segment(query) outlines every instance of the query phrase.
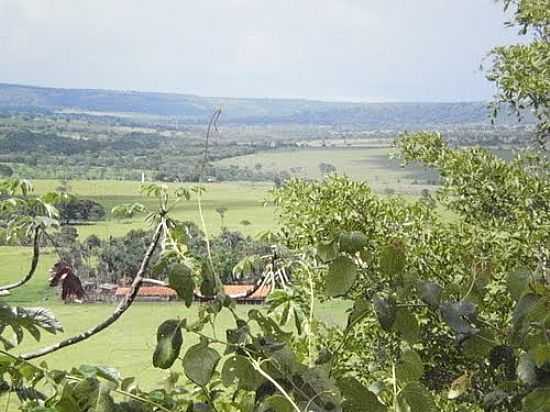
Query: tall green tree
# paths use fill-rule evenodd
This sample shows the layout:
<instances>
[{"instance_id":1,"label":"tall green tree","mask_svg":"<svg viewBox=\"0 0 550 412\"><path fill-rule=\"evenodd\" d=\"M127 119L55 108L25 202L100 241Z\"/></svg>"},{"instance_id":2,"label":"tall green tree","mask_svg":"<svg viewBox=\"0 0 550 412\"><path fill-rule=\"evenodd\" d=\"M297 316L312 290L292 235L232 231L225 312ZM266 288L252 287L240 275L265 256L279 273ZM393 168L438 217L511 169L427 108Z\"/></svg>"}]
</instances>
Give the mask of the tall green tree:
<instances>
[{"instance_id":1,"label":"tall green tree","mask_svg":"<svg viewBox=\"0 0 550 412\"><path fill-rule=\"evenodd\" d=\"M494 48L491 53L492 65L487 78L495 83L498 91L496 95L495 116L500 106L504 105L509 107L520 117L527 111L533 114L538 121L537 130L538 141L542 144L547 146L550 136L550 0L502 0L506 10L513 13L511 21L506 25L517 28L524 38L522 43Z\"/></svg>"}]
</instances>

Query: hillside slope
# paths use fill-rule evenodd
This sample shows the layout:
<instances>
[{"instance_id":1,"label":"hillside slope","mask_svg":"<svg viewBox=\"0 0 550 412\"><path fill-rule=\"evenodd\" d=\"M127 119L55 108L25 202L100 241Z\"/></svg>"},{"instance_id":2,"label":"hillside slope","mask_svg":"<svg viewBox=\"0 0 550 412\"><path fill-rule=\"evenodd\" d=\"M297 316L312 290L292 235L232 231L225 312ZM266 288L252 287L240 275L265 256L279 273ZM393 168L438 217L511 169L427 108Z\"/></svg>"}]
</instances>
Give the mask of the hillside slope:
<instances>
[{"instance_id":1,"label":"hillside slope","mask_svg":"<svg viewBox=\"0 0 550 412\"><path fill-rule=\"evenodd\" d=\"M245 124L287 124L346 125L365 126L371 128L412 128L458 124L489 124L489 116L486 102L432 103L368 103L326 102L300 99L234 98L203 97L185 94L83 89L65 89L6 84L0 83L0 112L24 112L69 110L87 112L97 112L109 114L124 113L177 117L186 121L203 123L216 107L224 106L224 121ZM499 120L505 123L515 121L506 117Z\"/></svg>"}]
</instances>

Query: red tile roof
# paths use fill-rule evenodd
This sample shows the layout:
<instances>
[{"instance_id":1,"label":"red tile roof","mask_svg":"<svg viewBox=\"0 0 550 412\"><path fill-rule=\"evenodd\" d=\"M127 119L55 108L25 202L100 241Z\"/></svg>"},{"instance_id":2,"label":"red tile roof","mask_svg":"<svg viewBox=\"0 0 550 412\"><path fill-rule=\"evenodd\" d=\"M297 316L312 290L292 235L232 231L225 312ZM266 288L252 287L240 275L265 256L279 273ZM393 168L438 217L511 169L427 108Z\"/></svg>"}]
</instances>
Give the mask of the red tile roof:
<instances>
[{"instance_id":1,"label":"red tile roof","mask_svg":"<svg viewBox=\"0 0 550 412\"><path fill-rule=\"evenodd\" d=\"M138 296L145 297L154 297L158 296L162 297L166 297L177 296L176 291L168 287L158 286L142 286L138 292ZM126 287L118 287L115 292L115 296L123 296L127 294L130 288Z\"/></svg>"},{"instance_id":2,"label":"red tile roof","mask_svg":"<svg viewBox=\"0 0 550 412\"><path fill-rule=\"evenodd\" d=\"M224 290L225 294L232 296L239 294L244 294L254 288L254 285L224 285ZM257 299L265 299L271 290L270 286L262 286L253 294L247 298L252 300Z\"/></svg>"},{"instance_id":3,"label":"red tile roof","mask_svg":"<svg viewBox=\"0 0 550 412\"><path fill-rule=\"evenodd\" d=\"M169 287L157 286L142 286L138 292L138 296L143 297L168 297L177 296L176 291ZM247 284L243 285L224 285L224 290L225 294L232 296L244 294L254 288L254 285ZM271 286L263 286L246 299L251 300L264 300L271 291ZM130 288L128 287L118 287L115 292L115 296L124 296L129 292Z\"/></svg>"}]
</instances>

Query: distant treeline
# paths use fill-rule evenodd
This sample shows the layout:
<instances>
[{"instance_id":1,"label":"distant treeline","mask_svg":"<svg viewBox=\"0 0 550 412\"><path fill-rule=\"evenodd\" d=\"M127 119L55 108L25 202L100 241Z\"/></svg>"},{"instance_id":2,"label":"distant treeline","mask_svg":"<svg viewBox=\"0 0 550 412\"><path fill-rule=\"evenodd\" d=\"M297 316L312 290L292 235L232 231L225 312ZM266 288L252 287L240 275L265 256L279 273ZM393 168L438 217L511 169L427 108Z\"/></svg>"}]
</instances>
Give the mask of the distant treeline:
<instances>
[{"instance_id":1,"label":"distant treeline","mask_svg":"<svg viewBox=\"0 0 550 412\"><path fill-rule=\"evenodd\" d=\"M180 94L103 90L60 89L6 84L0 84L0 112L53 112L63 110L90 112L101 112L107 115L127 113L155 116L168 116L177 117L183 121L205 123L213 111L222 106L224 107L224 121L234 124L262 125L277 124L360 125L373 129L380 128L402 129L407 128L423 128L435 126L469 124L490 124L489 119L490 112L486 102L429 103L370 103L326 102L300 99L234 98L214 98ZM504 113L499 117L499 122L511 124L516 120Z\"/></svg>"},{"instance_id":2,"label":"distant treeline","mask_svg":"<svg viewBox=\"0 0 550 412\"><path fill-rule=\"evenodd\" d=\"M277 174L270 172L233 166L227 167L213 166L211 162L226 158L254 153L259 147L240 144L217 144L210 147L208 156L209 164L203 167L205 144L199 140L189 141L184 139L132 132L120 137L107 138L102 140L87 138L71 138L52 133L39 133L23 128L10 131L0 137L0 162L5 163L17 174L27 178L86 179L110 179L139 180L144 172L148 178L165 181L198 181L200 174L214 180L253 180L258 181L273 180Z\"/></svg>"}]
</instances>

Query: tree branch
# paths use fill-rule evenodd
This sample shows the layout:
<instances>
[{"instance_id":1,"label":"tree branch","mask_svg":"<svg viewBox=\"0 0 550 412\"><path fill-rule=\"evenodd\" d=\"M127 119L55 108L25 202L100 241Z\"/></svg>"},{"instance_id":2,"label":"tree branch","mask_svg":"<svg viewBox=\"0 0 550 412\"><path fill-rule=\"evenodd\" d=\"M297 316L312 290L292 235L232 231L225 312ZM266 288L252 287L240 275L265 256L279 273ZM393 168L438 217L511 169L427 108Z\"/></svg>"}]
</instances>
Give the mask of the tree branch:
<instances>
[{"instance_id":1,"label":"tree branch","mask_svg":"<svg viewBox=\"0 0 550 412\"><path fill-rule=\"evenodd\" d=\"M17 282L12 284L9 284L4 286L0 286L0 292L15 289L27 283L33 276L35 272L38 265L40 254L40 227L36 226L34 230L33 239L33 256L30 269L26 276Z\"/></svg>"},{"instance_id":2,"label":"tree branch","mask_svg":"<svg viewBox=\"0 0 550 412\"><path fill-rule=\"evenodd\" d=\"M152 240L129 290L125 297L119 304L113 313L105 320L93 327L79 334L61 341L57 343L32 352L27 353L20 356L23 360L28 360L40 357L57 351L61 349L83 341L107 328L118 320L133 303L143 282L143 276L148 266L161 237L163 224L159 224L156 229Z\"/></svg>"}]
</instances>

